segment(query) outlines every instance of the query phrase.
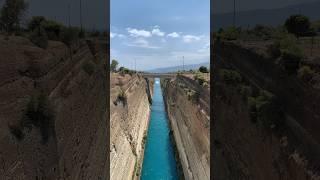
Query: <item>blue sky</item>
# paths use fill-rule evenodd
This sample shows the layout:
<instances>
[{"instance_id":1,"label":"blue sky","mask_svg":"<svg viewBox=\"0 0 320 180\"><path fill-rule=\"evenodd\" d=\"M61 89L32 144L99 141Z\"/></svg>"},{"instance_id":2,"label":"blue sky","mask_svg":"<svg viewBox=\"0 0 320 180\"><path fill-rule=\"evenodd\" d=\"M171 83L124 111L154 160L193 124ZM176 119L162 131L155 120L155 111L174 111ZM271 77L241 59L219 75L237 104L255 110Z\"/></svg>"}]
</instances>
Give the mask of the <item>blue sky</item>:
<instances>
[{"instance_id":1,"label":"blue sky","mask_svg":"<svg viewBox=\"0 0 320 180\"><path fill-rule=\"evenodd\" d=\"M119 62L120 66L124 66L130 68L134 68L134 62L136 58L137 70L145 70L173 66L182 65L182 57L183 55L185 64L196 64L210 61L210 52L209 48L210 38L210 0L111 0L111 20L110 24L111 30L110 34L111 44L111 59L115 59Z\"/></svg>"}]
</instances>

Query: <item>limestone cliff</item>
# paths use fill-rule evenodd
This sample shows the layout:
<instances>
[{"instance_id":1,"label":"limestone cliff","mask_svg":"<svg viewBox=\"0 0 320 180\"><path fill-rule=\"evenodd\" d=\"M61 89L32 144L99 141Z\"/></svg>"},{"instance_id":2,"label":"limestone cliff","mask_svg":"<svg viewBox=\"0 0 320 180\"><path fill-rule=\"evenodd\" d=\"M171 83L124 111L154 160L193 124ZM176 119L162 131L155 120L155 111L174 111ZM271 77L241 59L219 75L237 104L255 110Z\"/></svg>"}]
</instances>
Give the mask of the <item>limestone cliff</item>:
<instances>
[{"instance_id":1,"label":"limestone cliff","mask_svg":"<svg viewBox=\"0 0 320 180\"><path fill-rule=\"evenodd\" d=\"M317 131L319 120L317 108L313 105L319 98L319 93L302 84L296 77L287 74L277 65L275 60L269 58L259 51L231 42L220 42L215 45L214 63L213 96L213 119L212 123L213 133L213 150L212 175L215 180L226 179L259 179L264 180L275 179L290 179L294 180L319 179L319 155L320 151L319 144L319 131Z\"/></svg>"},{"instance_id":2,"label":"limestone cliff","mask_svg":"<svg viewBox=\"0 0 320 180\"><path fill-rule=\"evenodd\" d=\"M13 36L7 40L0 36L0 50L1 58L0 69L0 97L1 101L0 106L0 179L101 179L106 177L108 172L107 163L106 111L107 107L106 98L107 93L106 84L106 63L107 55L104 44L93 40L81 41L71 49L72 57L69 50L62 42L50 41L47 49L38 48L27 39ZM94 45L95 52L88 47Z\"/></svg>"},{"instance_id":3,"label":"limestone cliff","mask_svg":"<svg viewBox=\"0 0 320 180\"><path fill-rule=\"evenodd\" d=\"M146 138L149 122L150 110L150 106L153 89L153 80L144 79L139 75L132 75L126 74L122 75L115 73L111 73L110 106L110 174L110 180L119 180L138 179L140 176L141 166L143 161L144 149L144 145Z\"/></svg>"},{"instance_id":4,"label":"limestone cliff","mask_svg":"<svg viewBox=\"0 0 320 180\"><path fill-rule=\"evenodd\" d=\"M209 101L210 98L209 93L209 89L201 86L194 80L189 77L183 76L177 76L176 78L171 80L163 78L161 83L163 91L166 108L169 119L174 141L176 148L184 178L188 180L194 179L195 180L201 180L210 179L210 124Z\"/></svg>"}]
</instances>

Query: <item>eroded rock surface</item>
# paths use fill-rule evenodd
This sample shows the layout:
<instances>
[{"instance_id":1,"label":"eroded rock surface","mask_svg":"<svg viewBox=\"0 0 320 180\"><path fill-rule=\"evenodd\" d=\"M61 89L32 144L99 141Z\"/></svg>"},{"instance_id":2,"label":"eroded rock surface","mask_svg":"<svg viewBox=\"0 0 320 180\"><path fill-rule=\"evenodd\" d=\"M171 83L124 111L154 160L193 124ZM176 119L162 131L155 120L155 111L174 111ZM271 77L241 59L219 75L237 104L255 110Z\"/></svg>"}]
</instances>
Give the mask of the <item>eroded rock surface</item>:
<instances>
[{"instance_id":1,"label":"eroded rock surface","mask_svg":"<svg viewBox=\"0 0 320 180\"><path fill-rule=\"evenodd\" d=\"M106 63L107 56L104 44L93 40L81 41L73 47L71 59L69 49L62 42L50 41L47 49L38 48L27 39L20 37L10 37L8 41L0 35L0 97L1 101L0 106L0 179L102 179L106 177L108 172L107 163L107 131L106 127L107 107L106 98L107 94L106 79ZM31 122L27 121L25 117L33 117L29 107L31 97L36 97L40 94L47 99L43 106L45 110L37 109L47 115L47 110L51 112L52 118L40 118ZM95 53L89 48L88 44L94 44L98 47ZM38 107L35 102L32 107ZM42 119L49 119L43 122Z\"/></svg>"},{"instance_id":2,"label":"eroded rock surface","mask_svg":"<svg viewBox=\"0 0 320 180\"><path fill-rule=\"evenodd\" d=\"M194 179L196 180L200 180L210 179L210 121L209 102L210 98L209 93L209 88L200 86L196 81L189 77L185 76L178 76L172 80L166 79L162 79L162 85L165 102L171 129L173 133L173 140L177 150L178 160L180 163L184 178L188 180Z\"/></svg>"},{"instance_id":3,"label":"eroded rock surface","mask_svg":"<svg viewBox=\"0 0 320 180\"><path fill-rule=\"evenodd\" d=\"M111 74L110 105L110 174L111 172L110 179L115 180L119 180L138 179L140 175L144 152L144 145L146 138L149 121L150 111L150 105L153 88L153 80L144 79L139 75L134 74L131 76L127 74L123 75L113 73Z\"/></svg>"},{"instance_id":4,"label":"eroded rock surface","mask_svg":"<svg viewBox=\"0 0 320 180\"><path fill-rule=\"evenodd\" d=\"M223 42L215 44L214 65L215 79L213 79L213 112L214 114L212 126L213 130L213 160L212 164L213 172L212 177L217 180L228 179L259 179L263 180L276 179L289 179L296 180L319 179L319 155L320 151L319 144L319 131L315 130L319 127L319 107L312 105L319 100L319 93L313 89L303 84L299 79L292 75L287 75L279 66L274 59L266 57L262 47L258 52L256 49L232 42ZM262 96L256 96L260 93L267 91L273 95L271 101L266 101L262 100L262 104L255 105L259 110L252 109L252 96L258 97L261 102ZM232 72L240 75L241 80L233 81L225 78L226 72ZM273 107L265 109L260 107Z\"/></svg>"}]
</instances>

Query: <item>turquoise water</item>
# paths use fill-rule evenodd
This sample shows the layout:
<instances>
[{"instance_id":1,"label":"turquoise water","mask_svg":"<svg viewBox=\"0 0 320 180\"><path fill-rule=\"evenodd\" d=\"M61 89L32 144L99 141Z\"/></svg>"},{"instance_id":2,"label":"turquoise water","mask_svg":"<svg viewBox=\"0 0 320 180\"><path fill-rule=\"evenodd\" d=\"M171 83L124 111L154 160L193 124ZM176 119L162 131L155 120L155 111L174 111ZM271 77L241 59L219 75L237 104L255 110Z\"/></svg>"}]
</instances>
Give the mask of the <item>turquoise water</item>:
<instances>
[{"instance_id":1,"label":"turquoise water","mask_svg":"<svg viewBox=\"0 0 320 180\"><path fill-rule=\"evenodd\" d=\"M169 138L169 127L165 109L164 104L162 93L160 85L160 80L156 77L154 85L154 92L151 110L151 117L149 126L144 158L142 167L142 171L141 180L174 180L178 179L177 170L172 143Z\"/></svg>"}]
</instances>

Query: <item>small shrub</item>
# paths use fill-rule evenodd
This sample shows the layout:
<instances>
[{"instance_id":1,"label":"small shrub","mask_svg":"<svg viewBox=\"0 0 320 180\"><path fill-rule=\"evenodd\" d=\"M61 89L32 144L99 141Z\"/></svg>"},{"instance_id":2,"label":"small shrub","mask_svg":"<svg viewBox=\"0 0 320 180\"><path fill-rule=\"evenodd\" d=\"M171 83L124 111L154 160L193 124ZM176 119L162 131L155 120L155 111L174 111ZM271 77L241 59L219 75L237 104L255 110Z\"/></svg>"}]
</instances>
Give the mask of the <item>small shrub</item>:
<instances>
[{"instance_id":1,"label":"small shrub","mask_svg":"<svg viewBox=\"0 0 320 180\"><path fill-rule=\"evenodd\" d=\"M247 97L251 95L252 93L252 88L250 86L242 85L239 87L239 91L242 96L246 98Z\"/></svg>"},{"instance_id":2,"label":"small shrub","mask_svg":"<svg viewBox=\"0 0 320 180\"><path fill-rule=\"evenodd\" d=\"M285 119L284 114L281 108L281 104L279 100L279 99L269 92L264 90L261 90L259 96L255 97L248 97L248 107L250 114L251 121L254 122L260 121L264 127L269 128L279 128L283 127L284 117Z\"/></svg>"},{"instance_id":3,"label":"small shrub","mask_svg":"<svg viewBox=\"0 0 320 180\"><path fill-rule=\"evenodd\" d=\"M117 100L117 102L122 102L123 106L126 106L127 102L127 97L124 91L122 90L121 90L118 95Z\"/></svg>"},{"instance_id":4,"label":"small shrub","mask_svg":"<svg viewBox=\"0 0 320 180\"><path fill-rule=\"evenodd\" d=\"M237 72L237 71L225 69L221 69L219 73L221 78L222 78L222 80L226 82L228 84L237 84L241 82L242 81L242 77L241 77L240 73Z\"/></svg>"},{"instance_id":5,"label":"small shrub","mask_svg":"<svg viewBox=\"0 0 320 180\"><path fill-rule=\"evenodd\" d=\"M283 34L281 38L280 36L280 40L276 40L278 41L274 42L280 45L276 45L279 47L281 55L281 63L287 72L290 74L296 73L299 66L300 62L303 57L303 52L299 45L297 40L293 35L287 34Z\"/></svg>"},{"instance_id":6,"label":"small shrub","mask_svg":"<svg viewBox=\"0 0 320 180\"><path fill-rule=\"evenodd\" d=\"M277 41L273 43L274 44L269 45L267 49L267 53L273 58L277 58L281 56L280 45L281 44Z\"/></svg>"},{"instance_id":7,"label":"small shrub","mask_svg":"<svg viewBox=\"0 0 320 180\"><path fill-rule=\"evenodd\" d=\"M61 38L62 42L63 42L69 47L71 47L71 45L74 41L78 40L79 30L80 32L79 28L73 27L69 27L71 28L63 28L61 34Z\"/></svg>"},{"instance_id":8,"label":"small shrub","mask_svg":"<svg viewBox=\"0 0 320 180\"><path fill-rule=\"evenodd\" d=\"M82 29L79 33L79 38L81 38L82 39L86 37L85 31L83 30Z\"/></svg>"},{"instance_id":9,"label":"small shrub","mask_svg":"<svg viewBox=\"0 0 320 180\"><path fill-rule=\"evenodd\" d=\"M315 75L315 71L314 71L308 66L302 66L298 71L298 77L305 82L310 82L310 81Z\"/></svg>"},{"instance_id":10,"label":"small shrub","mask_svg":"<svg viewBox=\"0 0 320 180\"><path fill-rule=\"evenodd\" d=\"M295 74L297 71L299 67L302 56L295 51L293 50L283 50L282 53L281 60L282 58L282 63L286 71L290 74Z\"/></svg>"},{"instance_id":11,"label":"small shrub","mask_svg":"<svg viewBox=\"0 0 320 180\"><path fill-rule=\"evenodd\" d=\"M233 27L229 27L225 29L223 30L224 29L220 29L217 36L219 39L230 40L234 40L238 39L238 38L240 34L239 30L237 28Z\"/></svg>"},{"instance_id":12,"label":"small shrub","mask_svg":"<svg viewBox=\"0 0 320 180\"><path fill-rule=\"evenodd\" d=\"M205 78L202 73L197 73L194 75L194 79L200 84L198 85L204 86L208 83L207 82Z\"/></svg>"},{"instance_id":13,"label":"small shrub","mask_svg":"<svg viewBox=\"0 0 320 180\"><path fill-rule=\"evenodd\" d=\"M41 16L33 16L29 23L28 24L28 29L31 31L33 31L37 29L41 26L42 22L46 21L45 17Z\"/></svg>"},{"instance_id":14,"label":"small shrub","mask_svg":"<svg viewBox=\"0 0 320 180\"><path fill-rule=\"evenodd\" d=\"M21 127L15 125L13 126L9 126L9 127L11 134L15 136L18 141L21 141L24 137L25 136L21 128Z\"/></svg>"},{"instance_id":15,"label":"small shrub","mask_svg":"<svg viewBox=\"0 0 320 180\"><path fill-rule=\"evenodd\" d=\"M43 28L40 27L40 28L35 29L31 34L29 38L31 42L35 44L37 46L41 48L46 49L48 45L48 38L46 33Z\"/></svg>"},{"instance_id":16,"label":"small shrub","mask_svg":"<svg viewBox=\"0 0 320 180\"><path fill-rule=\"evenodd\" d=\"M50 104L47 96L43 94L40 94L40 95L32 97L27 105L27 108L24 115L21 123L23 127L26 127L30 129L34 126L40 129L40 131L42 138L42 142L45 143L47 142L51 132L54 125L54 114L52 108Z\"/></svg>"},{"instance_id":17,"label":"small shrub","mask_svg":"<svg viewBox=\"0 0 320 180\"><path fill-rule=\"evenodd\" d=\"M256 103L256 99L253 97L248 97L248 102L247 100L248 104L248 107L250 115L250 119L254 124L257 120L257 112Z\"/></svg>"},{"instance_id":18,"label":"small shrub","mask_svg":"<svg viewBox=\"0 0 320 180\"><path fill-rule=\"evenodd\" d=\"M95 65L90 61L85 62L82 66L82 69L89 75L91 76L93 73L95 69Z\"/></svg>"}]
</instances>

